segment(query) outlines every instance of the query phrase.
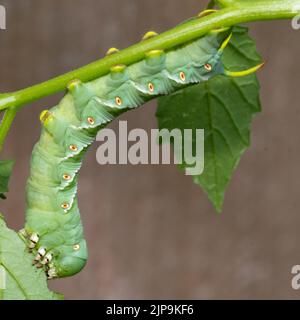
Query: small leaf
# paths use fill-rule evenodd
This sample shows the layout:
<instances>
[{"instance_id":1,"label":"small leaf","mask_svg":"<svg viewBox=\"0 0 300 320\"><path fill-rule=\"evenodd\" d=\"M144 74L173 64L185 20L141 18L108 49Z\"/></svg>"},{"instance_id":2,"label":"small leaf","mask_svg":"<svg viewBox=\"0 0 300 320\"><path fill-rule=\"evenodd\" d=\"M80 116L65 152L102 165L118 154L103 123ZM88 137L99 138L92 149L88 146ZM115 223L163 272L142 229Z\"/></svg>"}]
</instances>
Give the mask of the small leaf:
<instances>
[{"instance_id":1,"label":"small leaf","mask_svg":"<svg viewBox=\"0 0 300 320\"><path fill-rule=\"evenodd\" d=\"M0 198L5 199L6 199L6 196L3 194L9 191L8 188L8 183L13 169L14 161L12 160L0 160Z\"/></svg>"},{"instance_id":2,"label":"small leaf","mask_svg":"<svg viewBox=\"0 0 300 320\"><path fill-rule=\"evenodd\" d=\"M224 199L224 193L241 156L250 144L250 126L253 115L260 111L259 90L259 84L255 75L239 78L230 78L221 75L195 86L189 87L170 96L159 98L157 116L160 129L166 128L170 130L177 128L181 130L188 129L205 129L204 173L193 176L194 183L201 185L207 193L209 198L213 203L217 211L221 211ZM262 61L256 50L254 41L247 34L247 28L235 27L233 31L233 38L224 53L223 60L226 69L233 70L243 70L256 65ZM193 148L195 151L195 141L193 141ZM188 167L183 164L183 168Z\"/></svg>"},{"instance_id":3,"label":"small leaf","mask_svg":"<svg viewBox=\"0 0 300 320\"><path fill-rule=\"evenodd\" d=\"M35 268L32 264L33 256L27 250L24 242L16 232L10 229L8 229L3 219L2 215L0 215L0 300L53 300L62 299L62 296L53 292L49 291L45 274L43 270Z\"/></svg>"}]
</instances>

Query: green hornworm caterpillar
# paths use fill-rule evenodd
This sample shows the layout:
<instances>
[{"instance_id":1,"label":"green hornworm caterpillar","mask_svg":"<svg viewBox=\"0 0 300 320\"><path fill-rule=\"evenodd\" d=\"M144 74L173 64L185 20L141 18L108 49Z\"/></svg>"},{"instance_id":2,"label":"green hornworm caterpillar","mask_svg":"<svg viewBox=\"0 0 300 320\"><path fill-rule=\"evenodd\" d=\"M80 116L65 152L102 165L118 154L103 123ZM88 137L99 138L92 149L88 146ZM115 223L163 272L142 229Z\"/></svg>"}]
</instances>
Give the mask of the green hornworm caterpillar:
<instances>
[{"instance_id":1,"label":"green hornworm caterpillar","mask_svg":"<svg viewBox=\"0 0 300 320\"><path fill-rule=\"evenodd\" d=\"M167 95L188 85L199 83L205 81L218 74L226 74L232 76L243 76L256 71L260 66L241 72L231 72L224 70L221 60L222 53L230 39L230 29L218 29L195 41L169 51L153 50L147 53L145 59L130 66L118 65L111 68L110 74L85 84L76 79L68 85L69 92L57 106L47 111L43 111L40 118L43 126L40 138L33 150L31 161L30 176L27 183L27 204L25 233L29 247L35 255L34 264L38 267L43 267L49 278L70 276L80 271L87 262L87 247L84 239L82 226L76 197L77 189L77 174L81 166L82 159L88 148L94 140L98 131L123 112L140 106L147 101L160 95ZM152 32L148 32L144 40L156 35ZM109 49L109 54L115 53L116 49Z\"/></svg>"}]
</instances>

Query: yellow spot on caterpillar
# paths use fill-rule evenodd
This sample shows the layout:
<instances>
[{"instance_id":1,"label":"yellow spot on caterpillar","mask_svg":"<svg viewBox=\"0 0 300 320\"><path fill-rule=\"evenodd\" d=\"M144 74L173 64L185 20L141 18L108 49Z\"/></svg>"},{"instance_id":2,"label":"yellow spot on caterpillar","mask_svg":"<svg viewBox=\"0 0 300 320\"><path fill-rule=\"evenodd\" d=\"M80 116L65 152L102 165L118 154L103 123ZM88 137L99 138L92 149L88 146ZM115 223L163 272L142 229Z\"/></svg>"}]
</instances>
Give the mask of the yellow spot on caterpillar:
<instances>
[{"instance_id":1,"label":"yellow spot on caterpillar","mask_svg":"<svg viewBox=\"0 0 300 320\"><path fill-rule=\"evenodd\" d=\"M180 78L184 83L186 79L186 76L184 72L180 72L179 76L180 74Z\"/></svg>"},{"instance_id":2,"label":"yellow spot on caterpillar","mask_svg":"<svg viewBox=\"0 0 300 320\"><path fill-rule=\"evenodd\" d=\"M119 64L121 65L116 65L112 67L111 67L110 71L113 73L119 73L123 72L126 68L126 65Z\"/></svg>"},{"instance_id":3,"label":"yellow spot on caterpillar","mask_svg":"<svg viewBox=\"0 0 300 320\"><path fill-rule=\"evenodd\" d=\"M161 50L155 49L157 50L152 50L146 53L146 57L149 58L153 58L161 56L164 52L165 51Z\"/></svg>"},{"instance_id":4,"label":"yellow spot on caterpillar","mask_svg":"<svg viewBox=\"0 0 300 320\"><path fill-rule=\"evenodd\" d=\"M94 125L95 121L93 117L88 117L87 120L89 124Z\"/></svg>"},{"instance_id":5,"label":"yellow spot on caterpillar","mask_svg":"<svg viewBox=\"0 0 300 320\"><path fill-rule=\"evenodd\" d=\"M110 55L114 54L119 52L120 51L116 48L113 47L109 49L106 54L107 56Z\"/></svg>"},{"instance_id":6,"label":"yellow spot on caterpillar","mask_svg":"<svg viewBox=\"0 0 300 320\"><path fill-rule=\"evenodd\" d=\"M155 31L150 31L146 33L142 38L142 40L147 40L152 38L158 35Z\"/></svg>"},{"instance_id":7,"label":"yellow spot on caterpillar","mask_svg":"<svg viewBox=\"0 0 300 320\"><path fill-rule=\"evenodd\" d=\"M45 122L51 118L52 114L50 111L46 110L45 110L41 112L40 116L40 120L44 125L45 123Z\"/></svg>"},{"instance_id":8,"label":"yellow spot on caterpillar","mask_svg":"<svg viewBox=\"0 0 300 320\"><path fill-rule=\"evenodd\" d=\"M75 251L78 251L80 249L80 245L79 244L75 244L73 247L74 252Z\"/></svg>"},{"instance_id":9,"label":"yellow spot on caterpillar","mask_svg":"<svg viewBox=\"0 0 300 320\"><path fill-rule=\"evenodd\" d=\"M75 145L73 144L69 146L69 149L72 151L76 152L78 149L79 148Z\"/></svg>"},{"instance_id":10,"label":"yellow spot on caterpillar","mask_svg":"<svg viewBox=\"0 0 300 320\"><path fill-rule=\"evenodd\" d=\"M115 100L116 104L119 106L123 105L122 104L122 99L120 97L116 97Z\"/></svg>"},{"instance_id":11,"label":"yellow spot on caterpillar","mask_svg":"<svg viewBox=\"0 0 300 320\"><path fill-rule=\"evenodd\" d=\"M70 92L74 91L74 89L82 82L78 79L73 79L75 80L72 80L68 83L67 88Z\"/></svg>"},{"instance_id":12,"label":"yellow spot on caterpillar","mask_svg":"<svg viewBox=\"0 0 300 320\"><path fill-rule=\"evenodd\" d=\"M204 67L209 73L212 69L212 65L208 63L207 62L204 66Z\"/></svg>"},{"instance_id":13,"label":"yellow spot on caterpillar","mask_svg":"<svg viewBox=\"0 0 300 320\"><path fill-rule=\"evenodd\" d=\"M69 203L65 202L61 204L61 208L65 209L65 210L69 208Z\"/></svg>"},{"instance_id":14,"label":"yellow spot on caterpillar","mask_svg":"<svg viewBox=\"0 0 300 320\"><path fill-rule=\"evenodd\" d=\"M63 179L67 181L71 179L71 176L68 174L63 174Z\"/></svg>"},{"instance_id":15,"label":"yellow spot on caterpillar","mask_svg":"<svg viewBox=\"0 0 300 320\"><path fill-rule=\"evenodd\" d=\"M154 92L154 88L155 90L153 83L149 83L148 86L148 88L151 93Z\"/></svg>"}]
</instances>

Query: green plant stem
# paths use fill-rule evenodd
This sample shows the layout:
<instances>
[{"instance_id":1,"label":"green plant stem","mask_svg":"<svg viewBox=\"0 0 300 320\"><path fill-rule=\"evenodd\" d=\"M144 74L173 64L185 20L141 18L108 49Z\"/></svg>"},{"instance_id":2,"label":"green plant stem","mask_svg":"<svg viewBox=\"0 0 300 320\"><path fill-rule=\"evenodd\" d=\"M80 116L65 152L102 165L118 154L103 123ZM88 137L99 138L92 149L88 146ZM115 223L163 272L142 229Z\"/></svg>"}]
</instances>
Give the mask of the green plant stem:
<instances>
[{"instance_id":1,"label":"green plant stem","mask_svg":"<svg viewBox=\"0 0 300 320\"><path fill-rule=\"evenodd\" d=\"M3 145L6 137L8 133L14 119L17 113L18 109L18 107L13 107L6 110L0 125L0 152L2 151Z\"/></svg>"},{"instance_id":2,"label":"green plant stem","mask_svg":"<svg viewBox=\"0 0 300 320\"><path fill-rule=\"evenodd\" d=\"M232 7L227 7L216 13L197 19L192 20L184 24L180 25L153 38L146 41L143 41L115 54L94 62L83 67L34 86L5 95L2 99L0 96L0 111L11 107L22 106L26 104L61 91L65 89L69 81L75 79L79 79L84 82L90 81L107 73L113 65L120 64L130 65L144 58L146 52L155 49L162 49L166 50L195 39L205 34L215 28L231 26L240 23L255 21L281 19L293 18L300 10L300 0L257 0L253 0L242 3L238 3Z\"/></svg>"},{"instance_id":3,"label":"green plant stem","mask_svg":"<svg viewBox=\"0 0 300 320\"><path fill-rule=\"evenodd\" d=\"M239 1L241 0L217 0L219 4L221 7L232 6L234 5L234 3Z\"/></svg>"}]
</instances>

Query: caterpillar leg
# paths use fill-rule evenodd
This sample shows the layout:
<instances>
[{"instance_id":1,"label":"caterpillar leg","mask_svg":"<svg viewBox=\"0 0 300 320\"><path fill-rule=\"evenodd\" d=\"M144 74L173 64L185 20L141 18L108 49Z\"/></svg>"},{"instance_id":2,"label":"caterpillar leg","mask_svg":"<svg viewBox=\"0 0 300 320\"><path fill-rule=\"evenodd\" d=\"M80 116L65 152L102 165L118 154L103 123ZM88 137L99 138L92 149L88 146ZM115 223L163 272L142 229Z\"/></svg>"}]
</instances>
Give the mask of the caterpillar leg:
<instances>
[{"instance_id":1,"label":"caterpillar leg","mask_svg":"<svg viewBox=\"0 0 300 320\"><path fill-rule=\"evenodd\" d=\"M234 71L224 70L224 74L230 77L243 77L254 73L260 69L265 65L265 62L262 63L258 65L253 67L246 70L238 71Z\"/></svg>"},{"instance_id":2,"label":"caterpillar leg","mask_svg":"<svg viewBox=\"0 0 300 320\"><path fill-rule=\"evenodd\" d=\"M219 28L211 30L210 33L211 34L216 34L225 32L231 29L230 27L222 27L224 28Z\"/></svg>"},{"instance_id":3,"label":"caterpillar leg","mask_svg":"<svg viewBox=\"0 0 300 320\"><path fill-rule=\"evenodd\" d=\"M30 237L29 239L29 243L28 245L29 249L31 249L35 248L35 247L37 244L39 240L39 237L37 233L33 233Z\"/></svg>"},{"instance_id":4,"label":"caterpillar leg","mask_svg":"<svg viewBox=\"0 0 300 320\"><path fill-rule=\"evenodd\" d=\"M216 9L207 9L203 11L201 11L198 15L198 17L203 17L209 15L213 13L218 12L218 10Z\"/></svg>"},{"instance_id":5,"label":"caterpillar leg","mask_svg":"<svg viewBox=\"0 0 300 320\"><path fill-rule=\"evenodd\" d=\"M44 257L46 253L46 249L44 247L40 247L38 250L36 255L33 261L33 264L36 264L40 262L43 257Z\"/></svg>"},{"instance_id":6,"label":"caterpillar leg","mask_svg":"<svg viewBox=\"0 0 300 320\"><path fill-rule=\"evenodd\" d=\"M52 253L50 252L48 252L44 257L44 258L41 262L42 265L46 265L50 263L53 257Z\"/></svg>"},{"instance_id":7,"label":"caterpillar leg","mask_svg":"<svg viewBox=\"0 0 300 320\"><path fill-rule=\"evenodd\" d=\"M179 25L183 25L188 22L193 21L206 16L213 13L217 12L219 10L213 9L207 9L203 11L198 14L198 15L188 19L178 24Z\"/></svg>"},{"instance_id":8,"label":"caterpillar leg","mask_svg":"<svg viewBox=\"0 0 300 320\"><path fill-rule=\"evenodd\" d=\"M148 31L142 38L142 40L147 40L152 38L158 35L155 31Z\"/></svg>"},{"instance_id":9,"label":"caterpillar leg","mask_svg":"<svg viewBox=\"0 0 300 320\"><path fill-rule=\"evenodd\" d=\"M38 268L44 268L46 274L48 279L51 279L56 277L57 275L56 270L53 263L51 263L51 262L53 258L53 254L49 251L47 253L47 251L44 247L40 247L33 261L33 265L34 265Z\"/></svg>"},{"instance_id":10,"label":"caterpillar leg","mask_svg":"<svg viewBox=\"0 0 300 320\"><path fill-rule=\"evenodd\" d=\"M106 56L112 55L119 52L119 49L113 47L111 48L106 52Z\"/></svg>"},{"instance_id":11,"label":"caterpillar leg","mask_svg":"<svg viewBox=\"0 0 300 320\"><path fill-rule=\"evenodd\" d=\"M57 274L54 268L53 267L49 267L49 269L46 273L47 277L49 280L54 278L57 277Z\"/></svg>"}]
</instances>

